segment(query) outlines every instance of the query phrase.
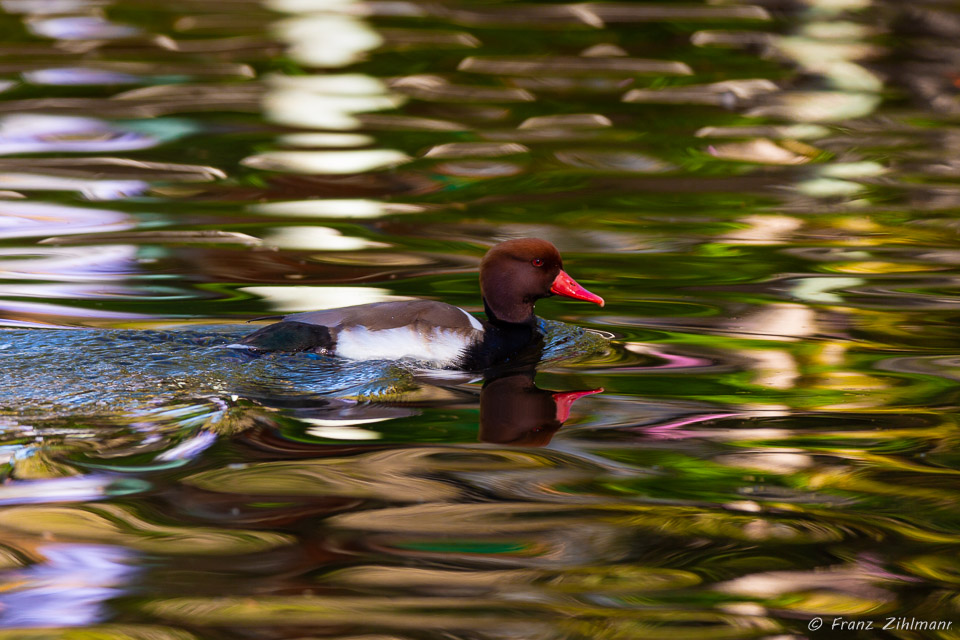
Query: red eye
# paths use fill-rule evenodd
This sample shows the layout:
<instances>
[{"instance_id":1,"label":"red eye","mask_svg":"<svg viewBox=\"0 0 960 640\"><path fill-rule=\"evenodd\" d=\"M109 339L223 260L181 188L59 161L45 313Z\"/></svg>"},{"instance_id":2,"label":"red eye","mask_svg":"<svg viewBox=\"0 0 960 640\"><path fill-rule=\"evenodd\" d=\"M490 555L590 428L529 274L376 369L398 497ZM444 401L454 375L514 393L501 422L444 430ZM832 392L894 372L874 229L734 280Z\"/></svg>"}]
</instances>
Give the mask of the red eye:
<instances>
[{"instance_id":1,"label":"red eye","mask_svg":"<svg viewBox=\"0 0 960 640\"><path fill-rule=\"evenodd\" d=\"M533 266L538 267L542 267L544 264L544 260L540 258L537 258L532 260L532 262Z\"/></svg>"}]
</instances>

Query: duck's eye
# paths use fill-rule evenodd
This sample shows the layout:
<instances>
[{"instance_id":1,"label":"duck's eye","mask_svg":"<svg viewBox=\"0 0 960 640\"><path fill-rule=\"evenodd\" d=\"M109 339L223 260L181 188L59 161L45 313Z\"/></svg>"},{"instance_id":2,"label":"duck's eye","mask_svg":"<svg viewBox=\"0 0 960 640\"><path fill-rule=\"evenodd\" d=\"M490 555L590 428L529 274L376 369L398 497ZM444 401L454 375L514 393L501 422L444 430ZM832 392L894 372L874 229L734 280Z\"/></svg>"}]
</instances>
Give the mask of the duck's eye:
<instances>
[{"instance_id":1,"label":"duck's eye","mask_svg":"<svg viewBox=\"0 0 960 640\"><path fill-rule=\"evenodd\" d=\"M544 264L544 260L540 258L537 258L532 260L532 265L536 267L542 267Z\"/></svg>"}]
</instances>

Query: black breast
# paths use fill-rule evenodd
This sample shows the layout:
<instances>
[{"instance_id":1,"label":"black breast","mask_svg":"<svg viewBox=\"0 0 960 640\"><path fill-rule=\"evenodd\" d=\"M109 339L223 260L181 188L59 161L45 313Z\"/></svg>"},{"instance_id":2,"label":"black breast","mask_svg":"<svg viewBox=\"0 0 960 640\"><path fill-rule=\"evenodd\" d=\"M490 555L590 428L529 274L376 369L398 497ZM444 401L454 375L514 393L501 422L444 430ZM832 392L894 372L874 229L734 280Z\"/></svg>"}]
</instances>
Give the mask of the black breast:
<instances>
[{"instance_id":1,"label":"black breast","mask_svg":"<svg viewBox=\"0 0 960 640\"><path fill-rule=\"evenodd\" d=\"M496 322L486 324L483 339L466 351L457 368L476 371L485 370L494 365L538 362L542 353L543 343L543 336L534 325L512 323Z\"/></svg>"}]
</instances>

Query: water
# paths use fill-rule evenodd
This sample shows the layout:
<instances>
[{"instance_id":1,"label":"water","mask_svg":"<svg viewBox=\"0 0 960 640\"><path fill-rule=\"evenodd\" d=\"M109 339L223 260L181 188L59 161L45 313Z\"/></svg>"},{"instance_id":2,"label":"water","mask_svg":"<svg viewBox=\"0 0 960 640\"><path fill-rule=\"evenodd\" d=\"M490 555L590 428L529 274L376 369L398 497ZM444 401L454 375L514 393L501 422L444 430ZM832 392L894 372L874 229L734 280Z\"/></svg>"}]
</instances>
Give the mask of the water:
<instances>
[{"instance_id":1,"label":"water","mask_svg":"<svg viewBox=\"0 0 960 640\"><path fill-rule=\"evenodd\" d=\"M957 321L960 317L957 165L960 4L871 0L737 3L538 3L298 0L144 3L133 0L2 0L0 8L0 367L0 640L475 639L959 637ZM605 308L554 298L537 304L548 335L544 360L477 376L428 371L411 363L345 363L309 355L255 357L226 348L261 316L408 297L434 297L480 312L476 269L487 246L524 235L551 239L562 251L567 272L608 301Z\"/></svg>"}]
</instances>

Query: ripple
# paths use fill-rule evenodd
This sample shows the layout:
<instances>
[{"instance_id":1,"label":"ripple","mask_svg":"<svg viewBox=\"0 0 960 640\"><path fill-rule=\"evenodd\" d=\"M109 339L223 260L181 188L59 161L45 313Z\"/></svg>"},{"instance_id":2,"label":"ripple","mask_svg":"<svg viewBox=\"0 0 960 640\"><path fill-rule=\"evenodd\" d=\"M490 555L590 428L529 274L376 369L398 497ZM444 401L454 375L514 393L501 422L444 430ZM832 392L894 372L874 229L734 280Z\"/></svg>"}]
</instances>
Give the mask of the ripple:
<instances>
[{"instance_id":1,"label":"ripple","mask_svg":"<svg viewBox=\"0 0 960 640\"><path fill-rule=\"evenodd\" d=\"M300 627L307 625L351 625L362 619L366 625L423 630L462 629L502 633L519 633L525 635L540 625L533 621L524 624L522 614L533 606L520 603L507 604L497 599L437 598L395 597L391 598L288 595L284 596L261 596L257 598L215 597L152 599L141 603L140 608L149 615L191 625L231 627L242 626Z\"/></svg>"},{"instance_id":2,"label":"ripple","mask_svg":"<svg viewBox=\"0 0 960 640\"><path fill-rule=\"evenodd\" d=\"M732 109L749 105L755 97L780 91L780 87L775 83L766 79L746 79L725 81L703 85L688 85L677 87L667 87L656 89L633 89L623 95L622 102L631 103L686 104L697 104L714 105ZM717 134L719 128L712 127L698 131L697 135ZM749 127L729 129L739 136L747 136ZM787 131L785 127L780 131Z\"/></svg>"},{"instance_id":3,"label":"ripple","mask_svg":"<svg viewBox=\"0 0 960 640\"><path fill-rule=\"evenodd\" d=\"M97 625L85 625L85 632L92 638L102 637L111 640L197 640L197 636L181 629L157 625L137 624L117 624ZM11 629L0 629L0 640L50 640L54 638L69 638L75 629L68 627L58 627L45 625L42 629L19 628Z\"/></svg>"},{"instance_id":4,"label":"ripple","mask_svg":"<svg viewBox=\"0 0 960 640\"><path fill-rule=\"evenodd\" d=\"M154 523L119 505L103 505L95 507L38 507L34 506L12 507L0 509L0 528L17 531L32 536L56 536L63 539L72 539L114 544L151 553L201 555L231 555L256 553L292 543L292 538L278 533L184 526L167 526Z\"/></svg>"},{"instance_id":5,"label":"ripple","mask_svg":"<svg viewBox=\"0 0 960 640\"><path fill-rule=\"evenodd\" d=\"M466 534L479 536L496 534L529 532L571 525L578 520L572 505L526 503L525 504L433 504L358 512L335 516L327 521L333 526L351 529L408 533L427 533Z\"/></svg>"},{"instance_id":6,"label":"ripple","mask_svg":"<svg viewBox=\"0 0 960 640\"><path fill-rule=\"evenodd\" d=\"M41 173L48 176L92 181L103 180L142 182L205 182L223 179L227 177L222 170L209 166L147 161L138 159L115 157L88 157L79 158L64 157L56 158L24 158L10 159L0 158L0 170L13 171L21 171L28 170L33 173Z\"/></svg>"},{"instance_id":7,"label":"ripple","mask_svg":"<svg viewBox=\"0 0 960 640\"><path fill-rule=\"evenodd\" d=\"M696 574L685 571L623 564L604 567L573 569L563 572L523 569L477 571L472 570L425 569L395 566L360 566L335 571L322 577L324 583L352 585L385 589L442 589L447 592L453 589L469 589L479 593L496 593L532 590L570 594L591 594L640 593L680 588L698 584L700 580Z\"/></svg>"},{"instance_id":8,"label":"ripple","mask_svg":"<svg viewBox=\"0 0 960 640\"><path fill-rule=\"evenodd\" d=\"M459 85L451 84L440 76L418 75L395 79L388 84L391 88L403 94L420 100L446 102L495 102L499 103L522 102L531 102L536 99L530 92L521 89L479 86Z\"/></svg>"},{"instance_id":9,"label":"ripple","mask_svg":"<svg viewBox=\"0 0 960 640\"><path fill-rule=\"evenodd\" d=\"M429 158L464 158L497 157L529 153L530 149L523 145L515 143L506 143L465 142L461 143L448 143L432 147L423 156Z\"/></svg>"},{"instance_id":10,"label":"ripple","mask_svg":"<svg viewBox=\"0 0 960 640\"><path fill-rule=\"evenodd\" d=\"M645 173L656 173L669 171L675 169L671 165L657 159L637 153L624 151L618 152L593 150L557 151L554 156L563 163L573 167L595 171Z\"/></svg>"},{"instance_id":11,"label":"ripple","mask_svg":"<svg viewBox=\"0 0 960 640\"><path fill-rule=\"evenodd\" d=\"M411 464L420 457L415 454L411 460L405 460L400 451L357 458L332 458L291 462L255 463L240 469L224 469L208 471L185 478L183 482L206 490L254 495L295 496L326 496L361 497L403 502L438 501L455 498L460 492L456 487L438 481L415 477L419 470Z\"/></svg>"},{"instance_id":12,"label":"ripple","mask_svg":"<svg viewBox=\"0 0 960 640\"><path fill-rule=\"evenodd\" d=\"M850 534L832 523L796 517L769 515L743 515L713 510L708 511L689 508L667 507L661 508L644 506L634 508L639 514L631 516L616 517L619 523L646 529L659 530L674 535L704 535L712 538L719 537L770 544L810 544L841 541Z\"/></svg>"},{"instance_id":13,"label":"ripple","mask_svg":"<svg viewBox=\"0 0 960 640\"><path fill-rule=\"evenodd\" d=\"M620 57L604 58L587 58L554 56L547 58L538 57L475 56L464 58L457 70L474 73L505 75L565 75L596 74L632 75L641 74L664 75L690 75L694 72L684 63L680 62Z\"/></svg>"},{"instance_id":14,"label":"ripple","mask_svg":"<svg viewBox=\"0 0 960 640\"><path fill-rule=\"evenodd\" d=\"M480 179L487 179L521 175L527 168L521 164L506 162L460 161L462 162L446 162L435 165L434 170L441 174L455 176Z\"/></svg>"}]
</instances>

